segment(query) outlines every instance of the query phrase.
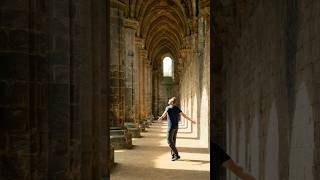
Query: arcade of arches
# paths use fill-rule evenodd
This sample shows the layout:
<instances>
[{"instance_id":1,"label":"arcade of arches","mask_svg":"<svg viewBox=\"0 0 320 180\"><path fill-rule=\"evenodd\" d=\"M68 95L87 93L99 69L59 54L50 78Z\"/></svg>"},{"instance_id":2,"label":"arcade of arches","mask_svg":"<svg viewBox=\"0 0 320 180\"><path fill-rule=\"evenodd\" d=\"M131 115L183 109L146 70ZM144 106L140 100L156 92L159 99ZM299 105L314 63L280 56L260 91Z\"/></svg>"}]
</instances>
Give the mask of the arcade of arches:
<instances>
[{"instance_id":1,"label":"arcade of arches","mask_svg":"<svg viewBox=\"0 0 320 180\"><path fill-rule=\"evenodd\" d=\"M177 142L189 140L199 144L187 150L199 151L199 147L208 150L211 141L216 141L230 154L233 159L260 180L315 180L320 179L320 31L320 1L312 0L211 0L5 0L0 0L0 179L47 179L51 180L74 179L93 180L110 178L110 172L121 168L121 162L111 171L110 127L124 127L125 123L138 123L147 118L156 117L163 112L169 97L176 96L179 100L179 105L186 114L197 120L196 124L184 124L188 137ZM137 143L141 147L115 152L115 159L120 156L127 157L143 148L144 143L154 143L155 132L162 133L163 124L152 125L142 138L132 140L133 144ZM170 76L164 75L162 62L166 56L172 59ZM220 179L236 180L235 176L229 172L221 172ZM188 163L183 158L175 163L183 166ZM187 176L192 177L194 170L182 171ZM206 164L200 159L194 159L191 163ZM158 151L165 149L159 146Z\"/></svg>"},{"instance_id":2,"label":"arcade of arches","mask_svg":"<svg viewBox=\"0 0 320 180\"><path fill-rule=\"evenodd\" d=\"M111 81L111 110L109 118L112 126L118 126L125 122L137 122L149 116L157 116L162 114L169 99L174 96L180 100L180 105L184 112L195 119L199 119L198 123L193 127L194 133L199 134L198 137L208 148L209 138L209 90L210 66L209 62L210 54L209 1L202 1L196 5L191 1L183 1L178 3L174 1L168 1L164 0L160 1L153 0L147 1L138 0L133 2L111 1L111 20L110 25L111 30L110 34L111 46L110 61ZM172 77L166 77L163 73L163 61L166 56L172 58Z\"/></svg>"}]
</instances>

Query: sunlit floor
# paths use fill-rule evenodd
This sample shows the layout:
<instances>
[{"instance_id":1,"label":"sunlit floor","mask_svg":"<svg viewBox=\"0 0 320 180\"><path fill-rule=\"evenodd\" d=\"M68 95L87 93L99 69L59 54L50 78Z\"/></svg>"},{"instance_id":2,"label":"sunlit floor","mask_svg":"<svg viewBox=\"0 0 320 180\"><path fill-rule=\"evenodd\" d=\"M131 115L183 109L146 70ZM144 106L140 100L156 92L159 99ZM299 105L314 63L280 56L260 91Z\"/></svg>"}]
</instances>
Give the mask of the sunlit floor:
<instances>
[{"instance_id":1,"label":"sunlit floor","mask_svg":"<svg viewBox=\"0 0 320 180\"><path fill-rule=\"evenodd\" d=\"M171 161L170 149L169 148L166 141L166 123L157 124L153 124L147 131L149 132L142 133L142 138L133 139L134 148L129 150L115 150L115 157L116 165L111 174L111 179L114 180L165 180L173 179L178 180L206 180L210 179L209 171L210 169L210 156L206 147L202 147L198 141L189 137L185 138L184 136L186 132L183 132L183 128L178 134L177 139L177 147L181 158L177 161Z\"/></svg>"}]
</instances>

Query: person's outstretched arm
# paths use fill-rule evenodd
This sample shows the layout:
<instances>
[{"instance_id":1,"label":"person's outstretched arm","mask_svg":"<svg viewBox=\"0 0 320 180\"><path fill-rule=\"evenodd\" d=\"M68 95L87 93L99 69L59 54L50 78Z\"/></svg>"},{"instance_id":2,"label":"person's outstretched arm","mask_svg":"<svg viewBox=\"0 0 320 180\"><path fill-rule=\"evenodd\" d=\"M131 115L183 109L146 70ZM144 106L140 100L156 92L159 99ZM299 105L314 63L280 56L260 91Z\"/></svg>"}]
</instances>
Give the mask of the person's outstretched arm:
<instances>
[{"instance_id":1,"label":"person's outstretched arm","mask_svg":"<svg viewBox=\"0 0 320 180\"><path fill-rule=\"evenodd\" d=\"M195 124L197 122L193 120L182 112L178 113L188 120Z\"/></svg>"},{"instance_id":2,"label":"person's outstretched arm","mask_svg":"<svg viewBox=\"0 0 320 180\"><path fill-rule=\"evenodd\" d=\"M237 164L231 159L228 160L223 163L223 165L224 167L230 170L237 176L243 180L256 180L255 178L243 170L243 168Z\"/></svg>"},{"instance_id":3,"label":"person's outstretched arm","mask_svg":"<svg viewBox=\"0 0 320 180\"><path fill-rule=\"evenodd\" d=\"M159 122L160 121L167 115L167 112L165 110L164 113L159 117L157 121Z\"/></svg>"}]
</instances>

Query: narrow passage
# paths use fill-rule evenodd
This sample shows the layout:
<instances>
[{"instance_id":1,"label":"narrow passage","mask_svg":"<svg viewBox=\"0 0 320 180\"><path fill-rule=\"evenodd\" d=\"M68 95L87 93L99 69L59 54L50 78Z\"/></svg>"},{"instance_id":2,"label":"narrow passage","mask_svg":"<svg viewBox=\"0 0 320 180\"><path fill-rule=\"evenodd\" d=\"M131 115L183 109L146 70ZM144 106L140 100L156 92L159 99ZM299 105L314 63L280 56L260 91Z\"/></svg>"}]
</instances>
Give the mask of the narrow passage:
<instances>
[{"instance_id":1,"label":"narrow passage","mask_svg":"<svg viewBox=\"0 0 320 180\"><path fill-rule=\"evenodd\" d=\"M191 138L187 135L191 133L186 129L180 128L177 137L177 146L181 158L177 161L171 161L170 149L169 148L166 141L166 123L154 123L151 127L146 130L149 132L142 133L142 138L133 139L134 149L124 150L115 150L115 159L116 165L111 174L111 180L163 180L171 179L180 180L210 180L209 170L210 172L210 157L207 147L202 147L196 138Z\"/></svg>"}]
</instances>

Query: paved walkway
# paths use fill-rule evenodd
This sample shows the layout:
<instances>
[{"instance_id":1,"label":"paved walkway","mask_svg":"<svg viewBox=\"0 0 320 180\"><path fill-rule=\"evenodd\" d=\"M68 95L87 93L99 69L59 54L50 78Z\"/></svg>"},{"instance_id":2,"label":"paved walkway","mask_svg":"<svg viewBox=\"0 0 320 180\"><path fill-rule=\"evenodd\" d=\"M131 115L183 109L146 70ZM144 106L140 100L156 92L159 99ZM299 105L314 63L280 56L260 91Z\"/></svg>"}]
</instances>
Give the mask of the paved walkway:
<instances>
[{"instance_id":1,"label":"paved walkway","mask_svg":"<svg viewBox=\"0 0 320 180\"><path fill-rule=\"evenodd\" d=\"M177 180L209 180L210 178L209 172L210 168L210 157L207 148L201 146L198 140L188 137L189 133L182 128L179 131L177 138L177 147L181 158L177 161L171 161L171 155L166 140L166 123L154 123L147 131L149 132L142 133L142 138L133 139L134 148L129 150L115 150L115 160L117 164L111 173L111 180L168 180L172 179Z\"/></svg>"}]
</instances>

